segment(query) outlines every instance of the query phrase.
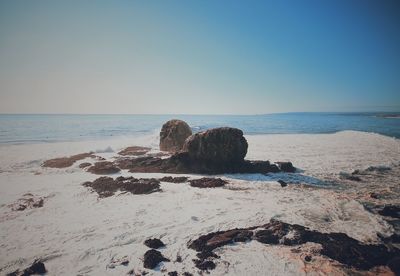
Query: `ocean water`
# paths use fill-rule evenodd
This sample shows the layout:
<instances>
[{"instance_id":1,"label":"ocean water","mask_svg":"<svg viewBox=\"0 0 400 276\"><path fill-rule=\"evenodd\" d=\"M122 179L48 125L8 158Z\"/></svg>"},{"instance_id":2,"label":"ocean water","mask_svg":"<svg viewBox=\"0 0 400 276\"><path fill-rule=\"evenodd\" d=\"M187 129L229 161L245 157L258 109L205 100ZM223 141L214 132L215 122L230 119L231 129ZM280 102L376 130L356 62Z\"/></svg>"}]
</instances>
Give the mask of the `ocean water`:
<instances>
[{"instance_id":1,"label":"ocean water","mask_svg":"<svg viewBox=\"0 0 400 276\"><path fill-rule=\"evenodd\" d=\"M192 128L194 132L214 127L227 126L239 128L246 134L309 133L332 133L344 130L352 130L377 133L392 137L400 138L400 118L386 118L377 113L282 113L280 114L252 115L24 115L12 115L4 114L0 115L0 144L41 143L63 141L92 140L124 136L132 136L158 132L165 121L175 118L185 120Z\"/></svg>"}]
</instances>

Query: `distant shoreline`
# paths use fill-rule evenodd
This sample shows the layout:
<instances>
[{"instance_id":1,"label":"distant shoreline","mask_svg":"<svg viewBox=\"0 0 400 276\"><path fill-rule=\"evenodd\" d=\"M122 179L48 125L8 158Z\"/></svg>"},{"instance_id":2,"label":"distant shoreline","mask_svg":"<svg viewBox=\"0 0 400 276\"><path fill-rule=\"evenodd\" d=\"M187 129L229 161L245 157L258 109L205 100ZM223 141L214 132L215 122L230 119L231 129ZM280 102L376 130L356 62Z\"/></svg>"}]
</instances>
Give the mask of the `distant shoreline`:
<instances>
[{"instance_id":1,"label":"distant shoreline","mask_svg":"<svg viewBox=\"0 0 400 276\"><path fill-rule=\"evenodd\" d=\"M400 118L400 114L379 114L381 115L376 115L376 117L383 118L399 119Z\"/></svg>"}]
</instances>

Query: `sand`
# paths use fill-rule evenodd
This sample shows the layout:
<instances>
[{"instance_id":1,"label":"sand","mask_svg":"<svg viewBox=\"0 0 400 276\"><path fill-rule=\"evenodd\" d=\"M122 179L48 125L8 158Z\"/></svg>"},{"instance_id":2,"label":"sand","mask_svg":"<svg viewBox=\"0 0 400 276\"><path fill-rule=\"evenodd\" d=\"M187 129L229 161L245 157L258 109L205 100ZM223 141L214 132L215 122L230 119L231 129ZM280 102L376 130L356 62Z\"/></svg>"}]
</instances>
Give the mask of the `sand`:
<instances>
[{"instance_id":1,"label":"sand","mask_svg":"<svg viewBox=\"0 0 400 276\"><path fill-rule=\"evenodd\" d=\"M377 234L390 235L394 229L381 217L366 211L359 201L335 188L332 182L339 181L339 173L380 165L393 166L400 164L400 140L372 133L345 131L332 134L311 134L259 135L245 136L249 143L248 159L267 159L271 161L290 161L301 170L300 174L250 175L223 175L217 176L230 182L223 187L203 189L192 187L188 184L161 182L162 191L144 195L120 194L101 199L81 183L91 181L98 177L79 168L80 163L94 161L89 158L78 161L68 168L58 169L40 167L42 162L47 159L93 151L97 155L110 160L121 150L129 146L151 147L153 152L158 152L158 139L156 135L137 137L127 137L97 141L70 142L24 145L0 145L0 185L1 189L0 206L0 274L7 273L18 268L25 268L37 258L44 259L49 275L124 275L133 268L135 272L146 271L153 275L163 275L167 271L190 272L196 275L198 271L192 261L196 252L186 247L188 241L208 232L257 225L268 222L271 217L290 223L297 223L324 232L342 232L363 242L377 242ZM321 258L311 265L307 265L288 250L251 242L222 248L221 257L211 275L233 274L238 275L294 275L317 274L331 269L329 260ZM173 261L163 263L155 270L143 269L143 255L149 249L142 243L149 238L160 238L167 246L161 250L163 255ZM12 211L10 206L27 193L44 199L43 207ZM162 177L168 174L157 174L129 173L124 170L112 176ZM107 266L115 260L127 256L128 266ZM283 189L278 182L279 179L293 183ZM345 273L345 269L335 267L335 273ZM203 177L198 175L185 175L193 179ZM183 262L173 262L179 254Z\"/></svg>"}]
</instances>

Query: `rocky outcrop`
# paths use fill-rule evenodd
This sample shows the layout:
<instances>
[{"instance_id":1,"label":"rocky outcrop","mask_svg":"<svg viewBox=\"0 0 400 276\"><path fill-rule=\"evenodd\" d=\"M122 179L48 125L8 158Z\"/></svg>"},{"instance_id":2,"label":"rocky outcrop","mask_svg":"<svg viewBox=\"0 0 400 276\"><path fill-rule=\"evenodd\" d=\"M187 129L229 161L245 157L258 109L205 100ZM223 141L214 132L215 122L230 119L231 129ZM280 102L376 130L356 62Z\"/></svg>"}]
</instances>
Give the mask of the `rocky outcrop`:
<instances>
[{"instance_id":1,"label":"rocky outcrop","mask_svg":"<svg viewBox=\"0 0 400 276\"><path fill-rule=\"evenodd\" d=\"M84 162L84 163L79 164L79 168L83 169L92 165L92 164L88 162Z\"/></svg>"},{"instance_id":2,"label":"rocky outcrop","mask_svg":"<svg viewBox=\"0 0 400 276\"><path fill-rule=\"evenodd\" d=\"M199 162L205 162L218 164L221 163L234 163L243 162L247 152L248 144L243 135L243 133L240 129L225 127L221 127L194 134L187 139L183 147L183 151L188 153L188 157L192 160L195 160Z\"/></svg>"},{"instance_id":3,"label":"rocky outcrop","mask_svg":"<svg viewBox=\"0 0 400 276\"><path fill-rule=\"evenodd\" d=\"M126 158L117 160L115 164L122 169L127 169L131 172L164 173L186 174L187 173L210 174L233 173L271 173L280 172L280 169L274 164L270 164L270 161L252 161L244 160L236 162L218 163L205 162L201 160L194 160L190 158L187 152L181 152L175 154L169 158L163 159L149 156L129 159Z\"/></svg>"},{"instance_id":4,"label":"rocky outcrop","mask_svg":"<svg viewBox=\"0 0 400 276\"><path fill-rule=\"evenodd\" d=\"M168 158L163 159L155 157L147 156L131 159L123 158L116 161L116 165L123 169L128 169L132 172L151 172L174 173L190 173L209 174L232 173L264 173L284 171L294 171L295 169L290 162L282 162L277 165L268 163L270 161L252 161L244 160L247 150L248 145L242 131L234 128L223 127L208 130L191 136L187 139L181 151Z\"/></svg>"},{"instance_id":5,"label":"rocky outcrop","mask_svg":"<svg viewBox=\"0 0 400 276\"><path fill-rule=\"evenodd\" d=\"M164 177L163 177L159 179L161 182L178 183L184 183L188 181L188 177L178 177L166 176Z\"/></svg>"},{"instance_id":6,"label":"rocky outcrop","mask_svg":"<svg viewBox=\"0 0 400 276\"><path fill-rule=\"evenodd\" d=\"M170 260L164 257L159 251L152 249L150 250L148 250L144 255L144 260L143 258L144 266L145 268L152 269L156 268L160 262L169 262Z\"/></svg>"},{"instance_id":7,"label":"rocky outcrop","mask_svg":"<svg viewBox=\"0 0 400 276\"><path fill-rule=\"evenodd\" d=\"M92 173L95 174L103 175L112 174L119 172L121 170L112 162L106 161L102 161L94 164L93 166L89 167L87 171Z\"/></svg>"},{"instance_id":8,"label":"rocky outcrop","mask_svg":"<svg viewBox=\"0 0 400 276\"><path fill-rule=\"evenodd\" d=\"M74 155L68 157L64 157L56 158L44 161L42 165L43 167L56 168L64 168L72 166L75 162L86 158L98 158L91 152L87 153L83 153Z\"/></svg>"},{"instance_id":9,"label":"rocky outcrop","mask_svg":"<svg viewBox=\"0 0 400 276\"><path fill-rule=\"evenodd\" d=\"M155 192L160 191L160 181L156 179L139 179L132 177L125 177L127 178L121 176L115 179L108 177L101 177L91 182L89 181L82 184L83 186L89 187L94 191L98 193L99 197L108 197L114 195L115 192L120 191L125 192L129 192L133 194L147 194Z\"/></svg>"},{"instance_id":10,"label":"rocky outcrop","mask_svg":"<svg viewBox=\"0 0 400 276\"><path fill-rule=\"evenodd\" d=\"M177 152L181 150L184 144L186 139L193 134L189 126L186 122L179 120L170 120L163 125L160 134L160 150L164 151L173 152Z\"/></svg>"},{"instance_id":11,"label":"rocky outcrop","mask_svg":"<svg viewBox=\"0 0 400 276\"><path fill-rule=\"evenodd\" d=\"M282 186L280 187L286 187L288 185L285 181L281 180L276 181Z\"/></svg>"},{"instance_id":12,"label":"rocky outcrop","mask_svg":"<svg viewBox=\"0 0 400 276\"><path fill-rule=\"evenodd\" d=\"M283 172L294 173L296 170L292 163L290 162L276 162L274 163L278 166L279 170Z\"/></svg>"},{"instance_id":13,"label":"rocky outcrop","mask_svg":"<svg viewBox=\"0 0 400 276\"><path fill-rule=\"evenodd\" d=\"M14 203L9 205L12 211L23 211L27 209L30 209L43 207L44 202L44 198L35 196L30 193L26 193L28 194L25 194L15 202Z\"/></svg>"},{"instance_id":14,"label":"rocky outcrop","mask_svg":"<svg viewBox=\"0 0 400 276\"><path fill-rule=\"evenodd\" d=\"M162 247L165 247L165 245L161 240L156 238L151 238L153 239L149 239L145 240L144 244L150 248L154 249L158 249Z\"/></svg>"},{"instance_id":15,"label":"rocky outcrop","mask_svg":"<svg viewBox=\"0 0 400 276\"><path fill-rule=\"evenodd\" d=\"M271 220L270 222L264 225L246 228L215 232L204 235L188 243L188 247L197 251L198 260L194 260L196 266L200 269L212 269L216 266L211 264L213 258L220 258L212 251L219 247L237 242L245 242L250 240L254 240L265 244L287 246L300 245L309 242L320 244L321 248L320 254L335 260L344 265L352 267L359 270L368 270L374 267L388 265L395 273L398 266L394 265L399 258L400 250L394 247L386 246L383 244L365 244L350 237L343 233L323 233L311 230L303 226L294 224L290 224L275 220ZM309 256L308 260L312 260L311 256Z\"/></svg>"},{"instance_id":16,"label":"rocky outcrop","mask_svg":"<svg viewBox=\"0 0 400 276\"><path fill-rule=\"evenodd\" d=\"M228 182L220 178L199 178L201 179L190 180L190 186L200 188L208 188L221 187L228 183Z\"/></svg>"},{"instance_id":17,"label":"rocky outcrop","mask_svg":"<svg viewBox=\"0 0 400 276\"><path fill-rule=\"evenodd\" d=\"M131 146L124 149L117 153L120 155L125 156L139 156L144 155L152 149L148 147L135 146Z\"/></svg>"},{"instance_id":18,"label":"rocky outcrop","mask_svg":"<svg viewBox=\"0 0 400 276\"><path fill-rule=\"evenodd\" d=\"M279 162L272 164L268 161L250 161L244 159L247 152L248 144L241 130L235 128L225 127L211 129L192 135L188 137L191 133L190 127L184 122L179 120L171 120L164 124L160 136L160 149L170 151L171 156L165 159L164 153L149 153L150 148L136 146L127 148L119 152L119 156L114 162L106 161L98 162L91 166L87 163L83 163L79 166L92 173L105 175L117 173L122 169L126 169L131 172L152 173L166 173L183 174L187 173L206 174L241 173L256 173L295 172L296 170L291 162ZM75 161L90 157L98 159L102 158L91 153L86 153L77 155L49 160L44 162L43 166L54 167L64 167L71 166ZM170 179L174 182L176 179Z\"/></svg>"}]
</instances>

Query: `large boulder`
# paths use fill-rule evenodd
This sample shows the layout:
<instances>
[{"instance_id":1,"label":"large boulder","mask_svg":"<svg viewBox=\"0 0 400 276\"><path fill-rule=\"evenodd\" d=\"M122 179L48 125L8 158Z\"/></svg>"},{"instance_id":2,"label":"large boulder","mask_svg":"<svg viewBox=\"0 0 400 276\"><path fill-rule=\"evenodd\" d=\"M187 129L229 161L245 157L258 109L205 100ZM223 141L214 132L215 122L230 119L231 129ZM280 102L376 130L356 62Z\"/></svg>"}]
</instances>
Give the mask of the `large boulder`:
<instances>
[{"instance_id":1,"label":"large boulder","mask_svg":"<svg viewBox=\"0 0 400 276\"><path fill-rule=\"evenodd\" d=\"M221 127L207 130L203 132L197 133L189 137L186 141L183 147L183 151L188 153L190 159L204 162L215 163L239 163L243 161L248 149L248 144L243 135L243 132L239 129L227 127Z\"/></svg>"},{"instance_id":2,"label":"large boulder","mask_svg":"<svg viewBox=\"0 0 400 276\"><path fill-rule=\"evenodd\" d=\"M171 120L165 123L162 127L160 134L160 150L163 151L173 152L177 152L181 150L185 142L186 138L192 135L192 131L187 123L181 120L175 120Z\"/></svg>"}]
</instances>

